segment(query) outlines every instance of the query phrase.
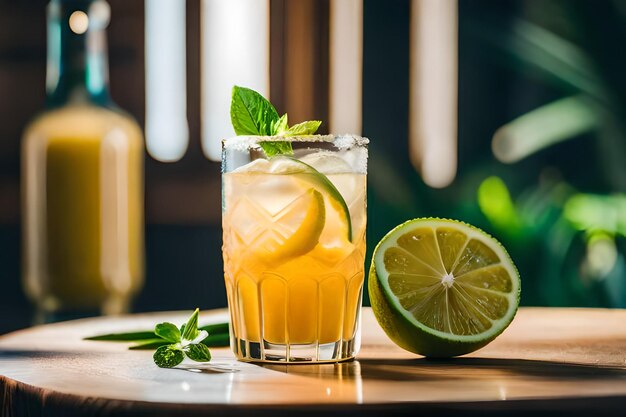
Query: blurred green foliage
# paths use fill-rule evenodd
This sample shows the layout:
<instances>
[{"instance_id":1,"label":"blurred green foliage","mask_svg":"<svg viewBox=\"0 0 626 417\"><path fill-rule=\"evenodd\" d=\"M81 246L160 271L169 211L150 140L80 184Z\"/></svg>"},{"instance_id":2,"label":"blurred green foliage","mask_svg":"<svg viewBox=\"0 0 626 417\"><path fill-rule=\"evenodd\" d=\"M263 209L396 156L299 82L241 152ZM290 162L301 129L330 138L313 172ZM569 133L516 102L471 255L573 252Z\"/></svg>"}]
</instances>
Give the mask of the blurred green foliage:
<instances>
[{"instance_id":1,"label":"blurred green foliage","mask_svg":"<svg viewBox=\"0 0 626 417\"><path fill-rule=\"evenodd\" d=\"M505 98L515 103L486 137L468 137L467 132L479 131L467 118L477 117L475 108L469 108L460 101L460 165L457 180L449 187L440 191L427 188L405 159L394 159L384 147L373 142L371 148L370 191L376 198L370 213L369 243L372 248L385 230L410 217L437 216L458 218L481 227L501 240L516 263L522 276L522 305L626 307L626 76L626 1L538 0L507 2L472 2L460 1L460 53L476 52L468 65L460 58L460 93L473 88L474 100L482 111L503 112L495 108L503 103L480 103L478 88L484 88L485 97L496 97L497 77L480 85L468 85L468 80L481 80L480 76L464 76L463 71L497 68L493 73L504 72L522 88L510 88Z\"/></svg>"}]
</instances>

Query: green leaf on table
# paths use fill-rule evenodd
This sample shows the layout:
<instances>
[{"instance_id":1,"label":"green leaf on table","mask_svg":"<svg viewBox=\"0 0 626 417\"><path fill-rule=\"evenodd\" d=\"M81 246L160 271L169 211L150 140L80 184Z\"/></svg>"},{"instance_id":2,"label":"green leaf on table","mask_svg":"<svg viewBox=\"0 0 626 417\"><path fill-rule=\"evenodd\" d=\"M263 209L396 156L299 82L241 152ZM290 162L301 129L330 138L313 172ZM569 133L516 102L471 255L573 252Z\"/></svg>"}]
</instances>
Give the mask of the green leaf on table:
<instances>
[{"instance_id":1,"label":"green leaf on table","mask_svg":"<svg viewBox=\"0 0 626 417\"><path fill-rule=\"evenodd\" d=\"M109 341L132 342L151 342L155 340L165 342L165 340L159 338L154 331L134 331L136 332L114 333L85 337L84 340L97 341ZM198 330L206 330L210 335L208 339L210 341L204 340L208 346L221 346L221 344L212 344L215 343L222 343L220 342L214 342L210 340L228 340L229 334L229 323L227 322L211 324L198 327ZM183 324L179 333L183 334L185 325Z\"/></svg>"},{"instance_id":2,"label":"green leaf on table","mask_svg":"<svg viewBox=\"0 0 626 417\"><path fill-rule=\"evenodd\" d=\"M152 331L135 331L137 332L114 333L85 337L84 340L101 341L136 341L155 338L155 333Z\"/></svg>"},{"instance_id":3,"label":"green leaf on table","mask_svg":"<svg viewBox=\"0 0 626 417\"><path fill-rule=\"evenodd\" d=\"M221 334L229 334L229 323L227 322L221 322L223 323L218 323L201 326L198 327L198 330L206 330L210 335Z\"/></svg>"},{"instance_id":4,"label":"green leaf on table","mask_svg":"<svg viewBox=\"0 0 626 417\"><path fill-rule=\"evenodd\" d=\"M185 353L188 358L194 361L199 362L207 362L211 360L211 355L209 350L207 346L201 343L195 344L190 345L185 349Z\"/></svg>"},{"instance_id":5,"label":"green leaf on table","mask_svg":"<svg viewBox=\"0 0 626 417\"><path fill-rule=\"evenodd\" d=\"M315 134L323 122L316 120L311 121L306 121L292 126L287 129L283 134L285 136L292 136L311 135Z\"/></svg>"},{"instance_id":6,"label":"green leaf on table","mask_svg":"<svg viewBox=\"0 0 626 417\"><path fill-rule=\"evenodd\" d=\"M181 333L179 329L174 324L167 322L156 324L154 333L158 336L172 343L178 343L181 339Z\"/></svg>"},{"instance_id":7,"label":"green leaf on table","mask_svg":"<svg viewBox=\"0 0 626 417\"><path fill-rule=\"evenodd\" d=\"M244 87L234 86L232 90L232 98L230 110L231 121L234 131L238 135L268 136L273 134L272 129L276 124L279 119L278 113L272 104L260 94L253 90Z\"/></svg>"},{"instance_id":8,"label":"green leaf on table","mask_svg":"<svg viewBox=\"0 0 626 417\"><path fill-rule=\"evenodd\" d=\"M181 349L174 345L160 346L155 352L153 356L154 361L156 365L162 368L171 368L176 366L181 363L184 359L184 355Z\"/></svg>"},{"instance_id":9,"label":"green leaf on table","mask_svg":"<svg viewBox=\"0 0 626 417\"><path fill-rule=\"evenodd\" d=\"M128 349L133 350L141 350L156 349L153 358L156 365L163 368L171 368L181 363L186 355L194 361L205 362L211 359L209 347L222 347L230 345L229 322L210 324L198 327L199 309L195 309L186 323L178 329L174 324L167 322L156 324L154 331L140 331L121 333L113 333L88 337L84 340L103 341L122 341L134 343Z\"/></svg>"},{"instance_id":10,"label":"green leaf on table","mask_svg":"<svg viewBox=\"0 0 626 417\"><path fill-rule=\"evenodd\" d=\"M198 335L198 318L199 310L197 307L190 317L185 325L184 329L182 329L182 339L189 341L194 340Z\"/></svg>"},{"instance_id":11,"label":"green leaf on table","mask_svg":"<svg viewBox=\"0 0 626 417\"><path fill-rule=\"evenodd\" d=\"M135 344L129 346L129 350L150 350L155 349L159 347L167 345L171 345L171 343L161 338L156 338L154 339L150 339L139 341Z\"/></svg>"},{"instance_id":12,"label":"green leaf on table","mask_svg":"<svg viewBox=\"0 0 626 417\"><path fill-rule=\"evenodd\" d=\"M230 335L227 333L216 333L214 334L209 334L209 336L202 341L202 345L203 344L209 347L226 347L230 345Z\"/></svg>"}]
</instances>

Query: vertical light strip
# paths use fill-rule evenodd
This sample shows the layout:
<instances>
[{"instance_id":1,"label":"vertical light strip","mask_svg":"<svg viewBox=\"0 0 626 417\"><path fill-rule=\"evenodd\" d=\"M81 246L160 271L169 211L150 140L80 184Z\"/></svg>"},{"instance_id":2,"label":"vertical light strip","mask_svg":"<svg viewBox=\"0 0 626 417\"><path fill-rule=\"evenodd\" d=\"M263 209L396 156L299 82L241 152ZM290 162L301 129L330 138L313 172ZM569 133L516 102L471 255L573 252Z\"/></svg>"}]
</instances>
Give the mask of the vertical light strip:
<instances>
[{"instance_id":1,"label":"vertical light strip","mask_svg":"<svg viewBox=\"0 0 626 417\"><path fill-rule=\"evenodd\" d=\"M152 157L160 161L171 162L179 160L187 150L189 139L189 130L187 120L186 91L186 2L182 0L145 0L145 56L146 88L146 138L147 150Z\"/></svg>"},{"instance_id":2,"label":"vertical light strip","mask_svg":"<svg viewBox=\"0 0 626 417\"><path fill-rule=\"evenodd\" d=\"M221 140L234 135L231 125L229 111L232 86L238 85L254 89L267 98L269 94L269 0L202 0L201 43L201 71L202 97L201 101L202 131L202 144L205 155L212 160L217 161L221 160Z\"/></svg>"},{"instance_id":3,"label":"vertical light strip","mask_svg":"<svg viewBox=\"0 0 626 417\"><path fill-rule=\"evenodd\" d=\"M129 231L128 158L129 148L125 132L120 129L113 129L106 136L102 144L100 156L101 214L101 273L108 289L119 294L126 294L131 290L132 280L130 274L129 243Z\"/></svg>"},{"instance_id":4,"label":"vertical light strip","mask_svg":"<svg viewBox=\"0 0 626 417\"><path fill-rule=\"evenodd\" d=\"M363 12L363 0L330 0L330 67L329 86L330 90L329 99L329 131L336 133L348 133L361 134L362 126L362 66Z\"/></svg>"},{"instance_id":5,"label":"vertical light strip","mask_svg":"<svg viewBox=\"0 0 626 417\"><path fill-rule=\"evenodd\" d=\"M457 125L458 23L457 19L458 9L457 0L412 0L411 7L410 52L410 77L409 144L411 161L421 172L424 182L429 186L439 188L449 185L455 178L457 166Z\"/></svg>"}]
</instances>

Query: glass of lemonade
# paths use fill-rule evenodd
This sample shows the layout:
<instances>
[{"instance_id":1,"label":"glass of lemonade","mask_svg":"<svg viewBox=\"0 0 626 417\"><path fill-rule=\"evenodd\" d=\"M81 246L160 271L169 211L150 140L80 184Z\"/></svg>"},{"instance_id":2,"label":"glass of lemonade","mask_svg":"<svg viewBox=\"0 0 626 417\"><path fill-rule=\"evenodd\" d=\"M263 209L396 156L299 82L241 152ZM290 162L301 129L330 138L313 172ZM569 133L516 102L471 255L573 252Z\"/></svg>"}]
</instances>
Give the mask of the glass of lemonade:
<instances>
[{"instance_id":1,"label":"glass of lemonade","mask_svg":"<svg viewBox=\"0 0 626 417\"><path fill-rule=\"evenodd\" d=\"M315 135L298 138L239 136L223 141L222 171L223 193L223 250L225 278L231 321L231 346L237 358L244 361L267 362L334 362L353 358L360 346L360 314L364 276L366 204L367 139L356 136ZM259 145L260 141L290 141L293 147L293 155L267 157Z\"/></svg>"}]
</instances>

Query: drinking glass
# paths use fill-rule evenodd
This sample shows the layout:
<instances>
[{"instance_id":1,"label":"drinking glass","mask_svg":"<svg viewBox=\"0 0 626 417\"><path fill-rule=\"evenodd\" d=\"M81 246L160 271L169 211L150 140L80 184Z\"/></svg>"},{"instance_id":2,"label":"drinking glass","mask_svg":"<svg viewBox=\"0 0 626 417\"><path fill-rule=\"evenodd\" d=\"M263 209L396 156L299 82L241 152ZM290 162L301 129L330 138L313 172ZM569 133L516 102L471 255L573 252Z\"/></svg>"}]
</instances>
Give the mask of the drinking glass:
<instances>
[{"instance_id":1,"label":"drinking glass","mask_svg":"<svg viewBox=\"0 0 626 417\"><path fill-rule=\"evenodd\" d=\"M327 135L296 138L239 136L223 141L222 175L223 250L225 278L231 322L231 348L239 360L258 362L335 362L353 358L360 347L360 314L364 276L366 202L367 138L349 135L337 136ZM290 142L294 154L267 157L260 145L261 141Z\"/></svg>"}]
</instances>

